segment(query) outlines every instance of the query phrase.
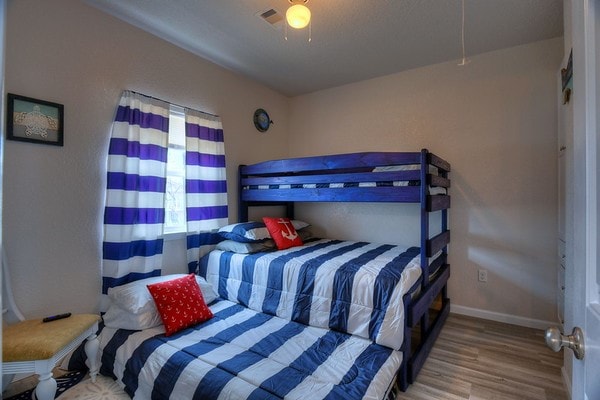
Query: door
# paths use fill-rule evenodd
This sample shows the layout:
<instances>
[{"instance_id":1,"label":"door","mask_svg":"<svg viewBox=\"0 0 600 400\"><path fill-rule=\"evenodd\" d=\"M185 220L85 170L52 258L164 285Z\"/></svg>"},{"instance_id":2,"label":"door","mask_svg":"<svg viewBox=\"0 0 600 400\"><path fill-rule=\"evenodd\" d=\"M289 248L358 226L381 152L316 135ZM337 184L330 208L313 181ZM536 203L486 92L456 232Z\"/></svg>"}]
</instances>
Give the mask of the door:
<instances>
[{"instance_id":1,"label":"door","mask_svg":"<svg viewBox=\"0 0 600 400\"><path fill-rule=\"evenodd\" d=\"M565 303L565 329L569 334L575 326L582 328L585 342L583 359L579 360L568 353L565 358L565 367L571 370L571 400L600 400L600 234L600 175L598 171L600 164L600 143L598 131L600 118L598 108L600 104L600 76L598 67L600 66L600 13L600 0L565 0L565 15L571 15L569 28L565 23L565 38L570 32L573 45L573 100L572 146L568 156L573 158L567 162L572 166L572 171L566 171L572 180L571 195L568 195L567 206L567 257Z\"/></svg>"}]
</instances>

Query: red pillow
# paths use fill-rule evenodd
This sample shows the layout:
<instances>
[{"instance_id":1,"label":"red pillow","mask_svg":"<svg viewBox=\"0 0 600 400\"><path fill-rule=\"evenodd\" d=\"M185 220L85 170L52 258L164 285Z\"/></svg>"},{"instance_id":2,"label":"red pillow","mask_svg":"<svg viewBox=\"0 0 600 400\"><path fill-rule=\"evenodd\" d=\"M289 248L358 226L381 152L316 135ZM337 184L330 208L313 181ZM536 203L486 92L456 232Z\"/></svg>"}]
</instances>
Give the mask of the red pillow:
<instances>
[{"instance_id":1,"label":"red pillow","mask_svg":"<svg viewBox=\"0 0 600 400\"><path fill-rule=\"evenodd\" d=\"M147 285L149 291L153 298L166 330L166 336L169 336L183 329L207 320L213 317L213 314L206 304L193 273L180 278L154 284Z\"/></svg>"},{"instance_id":2,"label":"red pillow","mask_svg":"<svg viewBox=\"0 0 600 400\"><path fill-rule=\"evenodd\" d=\"M291 247L303 245L303 241L298 234L289 218L280 218L264 217L263 220L271 236L275 242L279 250L287 249Z\"/></svg>"}]
</instances>

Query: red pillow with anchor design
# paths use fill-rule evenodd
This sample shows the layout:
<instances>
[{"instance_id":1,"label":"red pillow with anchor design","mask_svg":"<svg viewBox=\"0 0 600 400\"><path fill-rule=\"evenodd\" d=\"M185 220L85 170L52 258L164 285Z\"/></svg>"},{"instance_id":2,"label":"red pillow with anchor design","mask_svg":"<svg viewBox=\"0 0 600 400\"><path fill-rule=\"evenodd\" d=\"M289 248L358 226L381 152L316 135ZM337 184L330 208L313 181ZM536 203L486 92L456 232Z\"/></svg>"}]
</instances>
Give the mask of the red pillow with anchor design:
<instances>
[{"instance_id":1,"label":"red pillow with anchor design","mask_svg":"<svg viewBox=\"0 0 600 400\"><path fill-rule=\"evenodd\" d=\"M148 289L154 300L162 320L165 327L165 335L169 336L185 328L205 321L213 317L213 314L206 304L193 273L180 278L158 283L147 285Z\"/></svg>"},{"instance_id":2,"label":"red pillow with anchor design","mask_svg":"<svg viewBox=\"0 0 600 400\"><path fill-rule=\"evenodd\" d=\"M275 242L279 250L283 250L291 247L303 245L303 241L298 234L289 218L283 218L263 217L263 220L272 238Z\"/></svg>"}]
</instances>

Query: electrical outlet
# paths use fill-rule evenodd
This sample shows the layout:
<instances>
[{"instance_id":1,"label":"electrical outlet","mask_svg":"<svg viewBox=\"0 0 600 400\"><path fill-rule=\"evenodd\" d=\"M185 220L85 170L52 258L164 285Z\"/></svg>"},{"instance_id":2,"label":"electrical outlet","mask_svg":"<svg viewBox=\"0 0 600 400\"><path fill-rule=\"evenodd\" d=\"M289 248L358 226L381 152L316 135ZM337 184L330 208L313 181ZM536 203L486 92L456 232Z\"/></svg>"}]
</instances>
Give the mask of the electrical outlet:
<instances>
[{"instance_id":1,"label":"electrical outlet","mask_svg":"<svg viewBox=\"0 0 600 400\"><path fill-rule=\"evenodd\" d=\"M487 282L487 278L488 278L487 274L487 270L481 269L479 269L478 272L478 281L481 282Z\"/></svg>"}]
</instances>

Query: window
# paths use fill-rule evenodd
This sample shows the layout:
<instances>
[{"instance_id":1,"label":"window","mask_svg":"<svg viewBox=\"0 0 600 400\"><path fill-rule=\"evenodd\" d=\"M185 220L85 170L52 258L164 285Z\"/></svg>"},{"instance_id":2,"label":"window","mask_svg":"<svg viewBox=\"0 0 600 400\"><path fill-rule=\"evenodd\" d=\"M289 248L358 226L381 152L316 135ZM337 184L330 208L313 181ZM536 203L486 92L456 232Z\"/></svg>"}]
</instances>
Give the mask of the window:
<instances>
[{"instance_id":1,"label":"window","mask_svg":"<svg viewBox=\"0 0 600 400\"><path fill-rule=\"evenodd\" d=\"M167 171L165 201L165 217L164 234L186 232L186 219L185 186L185 159L186 151L185 142L186 138L185 133L185 119L184 110L182 107L171 105L170 110L169 133L169 142L167 160Z\"/></svg>"},{"instance_id":2,"label":"window","mask_svg":"<svg viewBox=\"0 0 600 400\"><path fill-rule=\"evenodd\" d=\"M179 239L185 237L188 267L190 272L197 270L200 255L212 248L216 234L212 231L228 223L224 142L220 118L197 111L171 105L164 101L129 91L123 91L112 128L107 164L107 187L104 220L102 292L106 296L108 289L142 278L161 275L162 269L163 243L166 238ZM108 302L104 295L102 309L106 310Z\"/></svg>"}]
</instances>

